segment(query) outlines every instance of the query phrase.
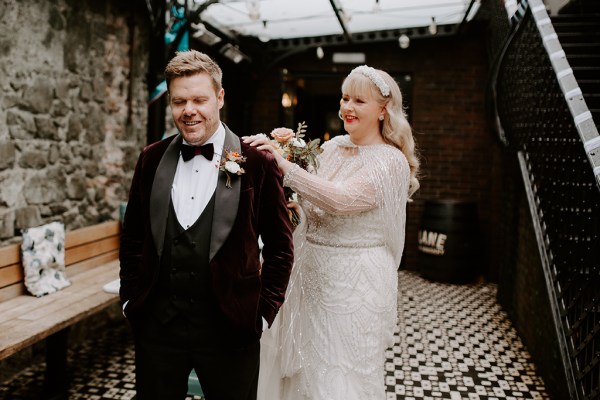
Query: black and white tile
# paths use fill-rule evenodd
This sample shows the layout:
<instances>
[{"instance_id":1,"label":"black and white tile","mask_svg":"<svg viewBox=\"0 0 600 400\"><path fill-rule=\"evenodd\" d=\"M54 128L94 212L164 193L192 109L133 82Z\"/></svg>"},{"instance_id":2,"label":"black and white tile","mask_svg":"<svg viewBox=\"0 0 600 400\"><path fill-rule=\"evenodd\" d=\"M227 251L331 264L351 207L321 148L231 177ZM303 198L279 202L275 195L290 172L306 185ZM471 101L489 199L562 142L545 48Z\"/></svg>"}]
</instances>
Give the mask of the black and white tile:
<instances>
[{"instance_id":1,"label":"black and white tile","mask_svg":"<svg viewBox=\"0 0 600 400\"><path fill-rule=\"evenodd\" d=\"M496 287L492 284L459 285L430 282L411 272L400 271L399 308L400 318L395 344L387 353L385 380L388 400L452 399L485 400L548 399L542 379L537 375L533 363L506 314L496 302ZM72 350L69 355L70 364L78 367L70 369L71 386L69 399L134 399L134 384L133 347L128 327L122 323ZM0 387L0 400L36 400L41 398L44 364L40 363L24 370ZM188 396L187 400L200 400L200 396Z\"/></svg>"},{"instance_id":2,"label":"black and white tile","mask_svg":"<svg viewBox=\"0 0 600 400\"><path fill-rule=\"evenodd\" d=\"M496 286L492 284L480 284L460 285L431 282L414 273L402 271L400 275L399 308L399 323L395 345L387 351L386 372L387 399L467 399L471 400L514 399L548 399L542 379L538 377L530 356L520 340L508 317L496 301Z\"/></svg>"}]
</instances>

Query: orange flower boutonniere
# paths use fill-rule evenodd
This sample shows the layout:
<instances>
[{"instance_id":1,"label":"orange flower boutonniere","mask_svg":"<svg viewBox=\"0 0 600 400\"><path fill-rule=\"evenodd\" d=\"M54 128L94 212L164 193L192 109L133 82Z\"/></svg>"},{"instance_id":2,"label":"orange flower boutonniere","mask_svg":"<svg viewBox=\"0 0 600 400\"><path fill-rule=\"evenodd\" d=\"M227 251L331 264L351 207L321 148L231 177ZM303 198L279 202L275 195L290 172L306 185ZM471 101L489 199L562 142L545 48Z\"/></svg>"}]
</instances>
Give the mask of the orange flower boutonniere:
<instances>
[{"instance_id":1,"label":"orange flower boutonniere","mask_svg":"<svg viewBox=\"0 0 600 400\"><path fill-rule=\"evenodd\" d=\"M225 172L227 179L226 187L231 189L231 175L242 175L246 171L242 168L241 164L245 162L246 158L241 153L234 151L224 150L219 166L219 170Z\"/></svg>"}]
</instances>

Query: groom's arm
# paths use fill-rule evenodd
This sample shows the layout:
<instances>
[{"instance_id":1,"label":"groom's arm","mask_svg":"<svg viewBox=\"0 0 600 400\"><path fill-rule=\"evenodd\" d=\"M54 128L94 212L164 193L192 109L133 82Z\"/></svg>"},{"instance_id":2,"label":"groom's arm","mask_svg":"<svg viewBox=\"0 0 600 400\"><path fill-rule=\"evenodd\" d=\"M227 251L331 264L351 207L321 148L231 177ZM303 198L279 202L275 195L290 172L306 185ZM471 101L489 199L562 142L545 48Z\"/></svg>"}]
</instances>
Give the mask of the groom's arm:
<instances>
[{"instance_id":1,"label":"groom's arm","mask_svg":"<svg viewBox=\"0 0 600 400\"><path fill-rule=\"evenodd\" d=\"M259 211L259 233L263 242L263 248L262 252L263 260L261 272L262 287L259 308L262 317L271 325L284 300L293 262L293 245L292 230L288 214L282 183L282 176L272 155L265 152L265 175L262 184Z\"/></svg>"}]
</instances>

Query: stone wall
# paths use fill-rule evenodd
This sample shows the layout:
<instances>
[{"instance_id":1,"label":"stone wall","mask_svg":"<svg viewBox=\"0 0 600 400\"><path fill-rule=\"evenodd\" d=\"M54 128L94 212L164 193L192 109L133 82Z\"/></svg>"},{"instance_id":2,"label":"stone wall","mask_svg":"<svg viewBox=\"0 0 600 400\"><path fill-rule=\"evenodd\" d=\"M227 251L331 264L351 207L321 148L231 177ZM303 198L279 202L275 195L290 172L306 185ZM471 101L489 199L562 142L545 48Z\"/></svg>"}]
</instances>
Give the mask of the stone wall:
<instances>
[{"instance_id":1,"label":"stone wall","mask_svg":"<svg viewBox=\"0 0 600 400\"><path fill-rule=\"evenodd\" d=\"M146 77L148 28L143 8L137 2L61 0L44 1L28 0L0 0L0 245L19 240L21 229L53 221L63 221L68 231L119 217L119 204L127 199L129 184L139 150L146 143Z\"/></svg>"}]
</instances>

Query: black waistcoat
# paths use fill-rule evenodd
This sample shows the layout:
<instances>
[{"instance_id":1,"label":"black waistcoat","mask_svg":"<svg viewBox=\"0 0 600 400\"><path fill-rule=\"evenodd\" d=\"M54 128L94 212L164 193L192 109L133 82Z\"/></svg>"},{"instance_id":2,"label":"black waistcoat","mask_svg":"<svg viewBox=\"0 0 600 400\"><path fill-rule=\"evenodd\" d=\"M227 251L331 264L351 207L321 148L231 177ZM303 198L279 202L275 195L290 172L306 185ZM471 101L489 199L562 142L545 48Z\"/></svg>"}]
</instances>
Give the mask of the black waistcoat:
<instances>
[{"instance_id":1,"label":"black waistcoat","mask_svg":"<svg viewBox=\"0 0 600 400\"><path fill-rule=\"evenodd\" d=\"M215 301L210 284L209 255L211 233L215 199L214 193L210 200L199 218L189 229L185 230L177 220L172 201L170 205L158 283L153 293L152 310L156 317L164 323L179 314L198 321L207 320L214 314L216 308Z\"/></svg>"}]
</instances>

